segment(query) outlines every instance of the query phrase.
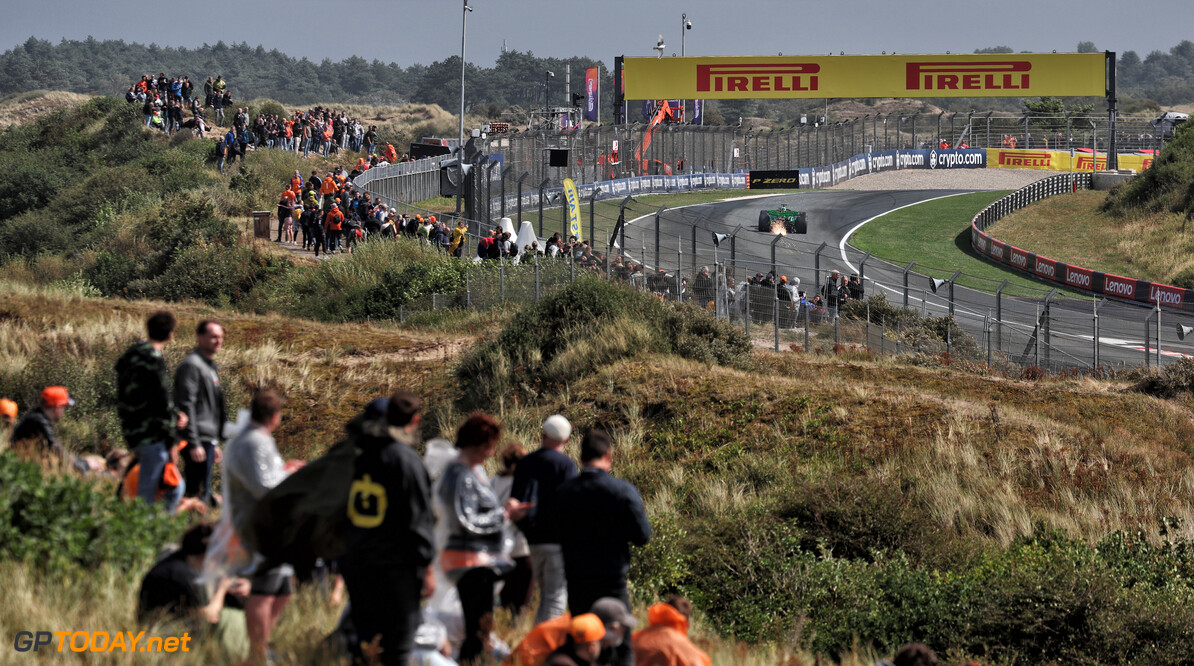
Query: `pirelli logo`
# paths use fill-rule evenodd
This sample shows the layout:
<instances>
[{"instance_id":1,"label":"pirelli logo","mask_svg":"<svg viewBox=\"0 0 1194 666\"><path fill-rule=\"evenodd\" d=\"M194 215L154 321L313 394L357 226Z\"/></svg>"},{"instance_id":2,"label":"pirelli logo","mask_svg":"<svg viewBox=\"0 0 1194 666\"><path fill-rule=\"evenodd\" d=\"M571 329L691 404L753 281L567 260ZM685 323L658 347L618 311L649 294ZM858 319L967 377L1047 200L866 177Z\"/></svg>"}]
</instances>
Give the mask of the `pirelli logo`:
<instances>
[{"instance_id":1,"label":"pirelli logo","mask_svg":"<svg viewBox=\"0 0 1194 666\"><path fill-rule=\"evenodd\" d=\"M818 90L820 65L813 63L761 63L757 64L727 64L697 65L697 92L779 92L812 91Z\"/></svg>"},{"instance_id":2,"label":"pirelli logo","mask_svg":"<svg viewBox=\"0 0 1194 666\"><path fill-rule=\"evenodd\" d=\"M906 62L906 86L908 90L1025 90L1029 88L1032 63L1028 61L989 61L985 62Z\"/></svg>"},{"instance_id":3,"label":"pirelli logo","mask_svg":"<svg viewBox=\"0 0 1194 666\"><path fill-rule=\"evenodd\" d=\"M1096 159L1088 155L1081 155L1076 158L1075 170L1091 170L1092 168L1096 170L1106 170L1106 157L1101 157Z\"/></svg>"},{"instance_id":4,"label":"pirelli logo","mask_svg":"<svg viewBox=\"0 0 1194 666\"><path fill-rule=\"evenodd\" d=\"M998 164L1002 166L1043 167L1051 167L1053 155L1049 152L1029 151L1000 151L998 158Z\"/></svg>"}]
</instances>

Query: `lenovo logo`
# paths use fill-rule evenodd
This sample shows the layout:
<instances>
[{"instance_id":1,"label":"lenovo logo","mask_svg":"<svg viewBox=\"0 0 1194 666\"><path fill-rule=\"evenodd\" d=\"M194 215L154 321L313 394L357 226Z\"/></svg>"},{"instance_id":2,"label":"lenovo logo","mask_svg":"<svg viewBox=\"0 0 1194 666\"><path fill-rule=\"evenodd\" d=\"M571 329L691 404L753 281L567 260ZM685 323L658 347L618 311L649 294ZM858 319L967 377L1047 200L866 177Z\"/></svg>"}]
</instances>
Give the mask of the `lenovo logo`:
<instances>
[{"instance_id":1,"label":"lenovo logo","mask_svg":"<svg viewBox=\"0 0 1194 666\"><path fill-rule=\"evenodd\" d=\"M1037 258L1036 257L1034 269L1037 274L1044 277L1053 278L1056 276L1055 269L1055 265L1052 260Z\"/></svg>"},{"instance_id":2,"label":"lenovo logo","mask_svg":"<svg viewBox=\"0 0 1194 666\"><path fill-rule=\"evenodd\" d=\"M1005 246L999 243L993 243L991 249L991 256L1001 261L1004 259L1004 248Z\"/></svg>"},{"instance_id":3,"label":"lenovo logo","mask_svg":"<svg viewBox=\"0 0 1194 666\"><path fill-rule=\"evenodd\" d=\"M1052 154L1047 152L1029 151L999 151L998 164L1002 166L1041 167L1047 167L1051 166Z\"/></svg>"},{"instance_id":4,"label":"lenovo logo","mask_svg":"<svg viewBox=\"0 0 1194 666\"><path fill-rule=\"evenodd\" d=\"M767 63L763 64L741 64L697 65L697 90L701 92L775 92L814 91L818 90L818 75L820 65L813 63Z\"/></svg>"},{"instance_id":5,"label":"lenovo logo","mask_svg":"<svg viewBox=\"0 0 1194 666\"><path fill-rule=\"evenodd\" d=\"M1105 277L1103 290L1105 294L1131 299L1135 298L1135 291L1136 281L1122 278L1108 274Z\"/></svg>"},{"instance_id":6,"label":"lenovo logo","mask_svg":"<svg viewBox=\"0 0 1194 666\"><path fill-rule=\"evenodd\" d=\"M906 64L906 89L914 90L1020 90L1029 88L1029 72L1032 66L1030 61L988 61L986 62L911 62Z\"/></svg>"},{"instance_id":7,"label":"lenovo logo","mask_svg":"<svg viewBox=\"0 0 1194 666\"><path fill-rule=\"evenodd\" d=\"M1183 290L1167 286L1154 284L1150 286L1149 301L1165 305L1180 307L1183 301Z\"/></svg>"},{"instance_id":8,"label":"lenovo logo","mask_svg":"<svg viewBox=\"0 0 1194 666\"><path fill-rule=\"evenodd\" d=\"M1024 253L1013 249L1011 252L1010 262L1011 264L1021 268L1027 268L1027 255Z\"/></svg>"},{"instance_id":9,"label":"lenovo logo","mask_svg":"<svg viewBox=\"0 0 1194 666\"><path fill-rule=\"evenodd\" d=\"M1092 276L1089 270L1067 266L1065 276L1065 282L1076 287L1088 289L1091 288Z\"/></svg>"}]
</instances>

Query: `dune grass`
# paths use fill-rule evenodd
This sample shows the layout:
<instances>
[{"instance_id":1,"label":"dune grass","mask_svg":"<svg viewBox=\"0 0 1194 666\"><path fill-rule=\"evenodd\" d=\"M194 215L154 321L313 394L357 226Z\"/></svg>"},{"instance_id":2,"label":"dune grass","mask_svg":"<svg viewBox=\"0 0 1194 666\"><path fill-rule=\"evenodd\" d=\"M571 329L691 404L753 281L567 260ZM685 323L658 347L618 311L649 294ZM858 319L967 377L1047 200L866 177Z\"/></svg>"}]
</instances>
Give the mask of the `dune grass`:
<instances>
[{"instance_id":1,"label":"dune grass","mask_svg":"<svg viewBox=\"0 0 1194 666\"><path fill-rule=\"evenodd\" d=\"M0 98L0 130L29 122L60 109L74 106L86 101L93 96L62 91L35 90L8 94Z\"/></svg>"},{"instance_id":2,"label":"dune grass","mask_svg":"<svg viewBox=\"0 0 1194 666\"><path fill-rule=\"evenodd\" d=\"M890 653L891 644L916 637L882 603L859 615L841 615L866 585L893 586L900 575L920 577L933 570L954 572L932 585L1017 561L1025 540L1047 528L1083 544L1099 544L1113 532L1139 533L1153 544L1194 537L1194 512L1180 499L1194 490L1189 464L1194 431L1189 395L1165 402L1130 391L1131 378L1106 380L1054 378L1033 382L912 356L872 358L862 353L791 354L754 351L753 370L724 367L662 354L611 355L607 344L581 344L558 356L560 367L597 369L567 372L563 385L519 400L497 395L492 406L512 439L533 446L541 419L564 412L581 431L599 422L612 430L619 447L614 472L639 486L657 535L651 546L635 552L631 577L638 613L667 590L682 590L698 602L697 639L723 664L815 663L811 652L857 664ZM215 316L227 325L228 343L220 357L231 409L244 406L250 387L264 384L284 390L290 402L278 438L285 457L311 458L338 438L341 425L369 399L401 387L425 395L429 409L423 436L450 436L463 414L453 370L459 354L479 339L495 339L502 320L445 333L428 326L337 325L175 304L183 339L167 349L170 363L178 363L197 318ZM0 350L10 362L0 373L0 390L28 408L41 385L64 382L80 400L61 427L68 447L89 451L120 442L111 414L110 368L116 354L136 337L143 317L162 303L97 299L67 285L50 288L7 283L0 298ZM98 571L81 580L51 581L24 564L6 564L11 600L2 624L9 626L23 618L58 618L58 624L97 629L130 622L137 575ZM314 592L301 595L280 629L279 642L295 663L312 663L316 640L332 630L334 613ZM498 630L513 643L528 627L503 617ZM890 549L906 560L875 559L874 548ZM909 592L898 586L883 593L896 599ZM869 636L851 648L850 631ZM845 598L822 597L835 584ZM956 643L960 655L984 653ZM1024 654L1009 647L988 656ZM975 570L975 558L996 558ZM958 594L951 582L940 593Z\"/></svg>"}]
</instances>

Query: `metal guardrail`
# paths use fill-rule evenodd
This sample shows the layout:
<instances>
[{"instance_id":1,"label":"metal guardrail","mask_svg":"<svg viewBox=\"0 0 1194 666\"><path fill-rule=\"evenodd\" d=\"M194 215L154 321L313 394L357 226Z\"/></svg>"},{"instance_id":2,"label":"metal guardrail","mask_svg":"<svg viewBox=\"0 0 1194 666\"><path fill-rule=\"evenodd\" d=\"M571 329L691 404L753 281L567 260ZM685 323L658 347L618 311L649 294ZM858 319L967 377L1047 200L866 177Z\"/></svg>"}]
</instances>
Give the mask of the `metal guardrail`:
<instances>
[{"instance_id":1,"label":"metal guardrail","mask_svg":"<svg viewBox=\"0 0 1194 666\"><path fill-rule=\"evenodd\" d=\"M414 202L427 200L440 195L440 166L446 158L441 156L412 161L373 167L358 175L354 180L355 185L372 193L381 195L394 202Z\"/></svg>"}]
</instances>

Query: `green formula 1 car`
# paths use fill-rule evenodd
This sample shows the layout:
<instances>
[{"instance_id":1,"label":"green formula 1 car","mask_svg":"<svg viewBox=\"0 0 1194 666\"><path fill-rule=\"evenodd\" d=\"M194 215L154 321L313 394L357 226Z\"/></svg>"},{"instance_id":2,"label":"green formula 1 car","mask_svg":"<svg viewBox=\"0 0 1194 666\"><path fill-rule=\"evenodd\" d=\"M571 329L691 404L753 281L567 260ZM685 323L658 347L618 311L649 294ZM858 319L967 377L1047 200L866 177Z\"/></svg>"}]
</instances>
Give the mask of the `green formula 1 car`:
<instances>
[{"instance_id":1,"label":"green formula 1 car","mask_svg":"<svg viewBox=\"0 0 1194 666\"><path fill-rule=\"evenodd\" d=\"M758 221L758 230L764 232L792 234L807 234L807 220L806 213L789 209L786 204L780 204L778 209L760 211Z\"/></svg>"}]
</instances>

